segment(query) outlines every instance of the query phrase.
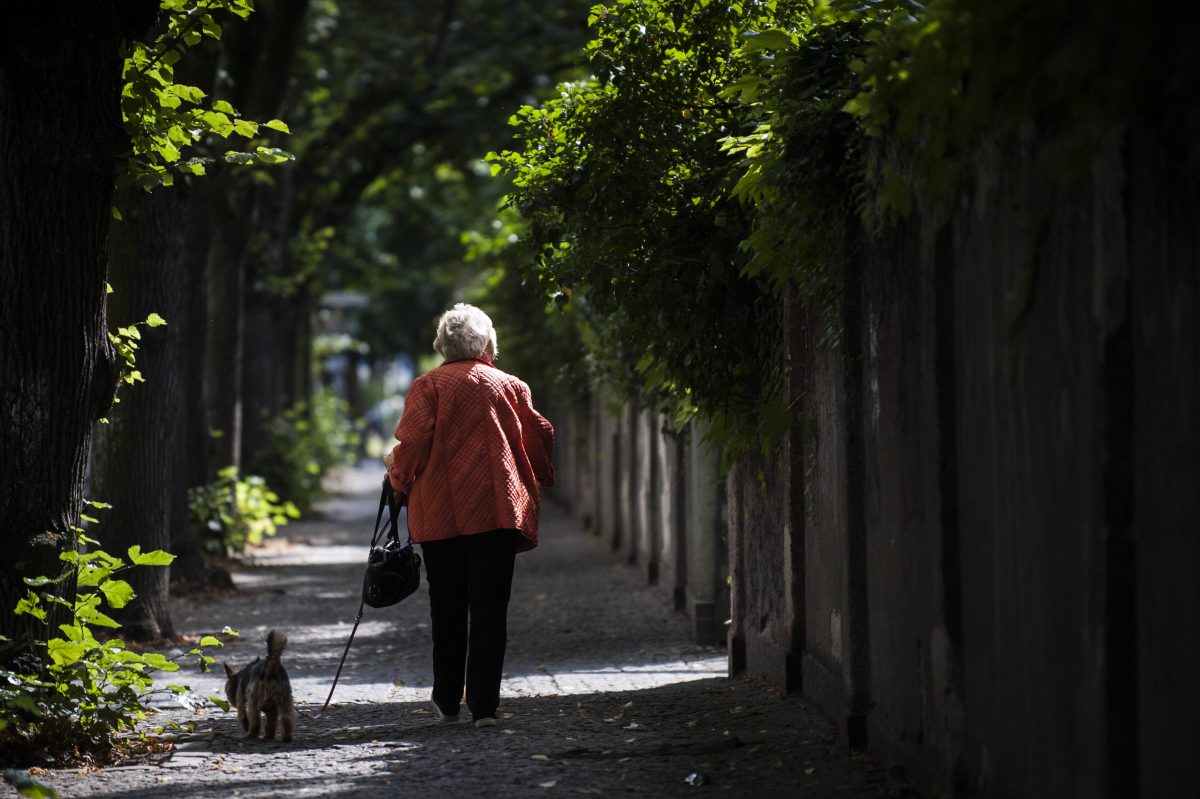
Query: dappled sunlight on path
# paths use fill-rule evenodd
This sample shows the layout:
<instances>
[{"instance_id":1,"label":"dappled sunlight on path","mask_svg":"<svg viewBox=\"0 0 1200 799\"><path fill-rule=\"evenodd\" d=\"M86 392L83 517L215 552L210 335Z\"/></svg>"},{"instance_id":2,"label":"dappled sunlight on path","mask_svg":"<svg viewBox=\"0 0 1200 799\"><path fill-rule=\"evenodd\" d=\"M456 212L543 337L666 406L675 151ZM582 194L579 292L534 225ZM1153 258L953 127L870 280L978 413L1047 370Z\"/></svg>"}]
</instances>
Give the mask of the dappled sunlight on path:
<instances>
[{"instance_id":1,"label":"dappled sunlight on path","mask_svg":"<svg viewBox=\"0 0 1200 799\"><path fill-rule=\"evenodd\" d=\"M540 547L518 556L509 621L509 643L497 729L478 730L468 723L440 724L430 711L429 607L426 587L393 608L366 610L330 708L319 720L300 718L293 743L243 740L235 714L210 707L193 716L178 708L163 708L150 724L194 720L197 727L165 761L83 774L63 770L48 774L65 796L122 797L301 797L527 795L531 792L610 796L638 791L656 796L691 795L685 779L694 773L731 795L792 796L809 789L823 796L907 796L881 772L846 753L829 722L799 699L747 680L727 680L724 650L690 643L684 618L671 610L671 603L560 510L546 505ZM310 714L324 701L354 619L382 472L372 468L342 472L336 494L313 517L285 527L278 539L244 557L234 576L238 592L175 598L173 606L177 627L192 635L232 626L242 635L218 653L221 660L241 665L264 653L263 639L270 628L285 629L290 639L284 658L299 705ZM171 674L205 696L220 693L224 672Z\"/></svg>"},{"instance_id":2,"label":"dappled sunlight on path","mask_svg":"<svg viewBox=\"0 0 1200 799\"><path fill-rule=\"evenodd\" d=\"M659 595L642 584L636 571L627 568L551 503L544 504L540 547L518 557L510 612L509 643L502 698L633 690L726 674L724 651L714 647L698 647L688 641L684 622ZM298 703L323 702L352 625L383 472L369 467L342 471L333 484L341 493L318 506L318 514L282 529L277 539L243 557L243 566L234 576L240 594L232 597L182 599L176 603L181 625L188 632L203 632L231 625L243 636L220 653L221 659L241 664L260 654L262 638L272 626L287 630L289 643L286 660ZM431 675L427 588L423 583L420 591L396 607L366 610L334 697L335 702L417 701L428 699Z\"/></svg>"}]
</instances>

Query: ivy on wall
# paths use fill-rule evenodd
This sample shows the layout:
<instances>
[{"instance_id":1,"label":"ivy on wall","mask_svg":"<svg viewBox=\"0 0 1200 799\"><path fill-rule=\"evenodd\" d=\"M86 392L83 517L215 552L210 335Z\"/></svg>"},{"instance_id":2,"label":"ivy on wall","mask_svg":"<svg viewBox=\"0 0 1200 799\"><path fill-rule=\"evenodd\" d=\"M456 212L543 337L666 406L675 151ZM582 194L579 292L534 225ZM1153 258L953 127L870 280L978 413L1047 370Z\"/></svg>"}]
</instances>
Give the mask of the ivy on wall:
<instances>
[{"instance_id":1,"label":"ivy on wall","mask_svg":"<svg viewBox=\"0 0 1200 799\"><path fill-rule=\"evenodd\" d=\"M584 49L591 76L560 86L557 97L514 114L515 144L488 157L494 172L512 181L505 205L522 220L503 225L517 244L489 250L489 257L535 289L550 311L574 318L596 382L685 421L699 414L709 422L714 436L733 456L774 440L794 420L781 392L784 367L778 355L780 297L786 290L836 321L838 264L862 233L904 220L917 209L937 220L970 180L971 155L980 138L1019 125L1033 125L1044 173L1070 179L1085 168L1106 136L1123 125L1148 123L1173 133L1195 162L1200 110L1189 98L1200 68L1188 54L1187 28L1164 16L1135 22L1103 3L1083 7L1063 0L1000 0L984 4L955 0L850 0L712 2L708 0L620 0L591 8L592 41ZM828 325L826 341L836 346L836 324Z\"/></svg>"}]
</instances>

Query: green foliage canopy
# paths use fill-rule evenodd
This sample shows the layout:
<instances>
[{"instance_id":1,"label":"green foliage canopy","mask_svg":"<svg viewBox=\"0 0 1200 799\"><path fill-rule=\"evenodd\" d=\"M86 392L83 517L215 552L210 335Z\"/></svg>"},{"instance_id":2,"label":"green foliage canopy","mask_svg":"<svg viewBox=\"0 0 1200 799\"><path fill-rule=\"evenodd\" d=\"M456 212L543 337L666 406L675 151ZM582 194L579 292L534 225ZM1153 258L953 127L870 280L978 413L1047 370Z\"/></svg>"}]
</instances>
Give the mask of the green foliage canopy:
<instances>
[{"instance_id":1,"label":"green foliage canopy","mask_svg":"<svg viewBox=\"0 0 1200 799\"><path fill-rule=\"evenodd\" d=\"M779 274L789 270L771 266L766 238L757 253L743 245L756 226L753 209L738 200L766 202L769 193L760 168L747 180L747 160L765 158L764 143L771 137L763 105L764 85L779 68L776 50L790 45L812 25L804 5L769 2L721 3L628 0L592 9L593 39L585 48L594 76L560 86L559 96L539 107L525 106L513 117L519 147L487 156L513 182L506 203L519 211L529 224L517 259L546 296L573 306L586 327L603 379L625 395L640 395L683 422L699 411L708 418L721 442L735 448L770 435L787 413L778 398L782 365L777 358Z\"/></svg>"},{"instance_id":2,"label":"green foliage canopy","mask_svg":"<svg viewBox=\"0 0 1200 799\"><path fill-rule=\"evenodd\" d=\"M737 451L768 440L786 428L791 416L781 399L775 312L784 291L821 310L828 344L837 344L838 275L861 237L919 212L937 223L970 180L973 154L982 139L1018 129L1036 132L1035 156L1045 176L1066 180L1079 176L1107 137L1129 125L1144 127L1196 160L1200 108L1191 99L1200 64L1188 55L1190 26L1169 14L1136 22L1107 5L1004 0L982 4L956 0L813 0L720 3L676 0L618 0L591 9L592 40L585 48L593 75L560 86L558 97L542 105L527 104L513 116L518 145L489 155L495 173L512 182L506 205L520 212L526 226L517 247L506 253L492 246L489 257L517 271L549 301L568 307L582 326L601 380L625 395L674 411L680 419L698 411L713 422L717 437ZM1193 23L1200 9L1184 12Z\"/></svg>"},{"instance_id":3,"label":"green foliage canopy","mask_svg":"<svg viewBox=\"0 0 1200 799\"><path fill-rule=\"evenodd\" d=\"M244 20L253 12L252 0L161 0L162 20L155 35L132 45L124 63L121 107L125 124L133 144L118 178L118 188L137 186L147 190L173 184L176 174L203 175L218 156L229 163L271 165L292 159L291 154L271 145L259 135L263 129L288 133L288 125L275 119L262 123L243 118L228 101L211 99L200 88L175 82L175 66L189 50L207 40L219 40L223 31L217 19L224 15ZM214 142L237 136L248 142L247 150L229 149L219 155Z\"/></svg>"}]
</instances>

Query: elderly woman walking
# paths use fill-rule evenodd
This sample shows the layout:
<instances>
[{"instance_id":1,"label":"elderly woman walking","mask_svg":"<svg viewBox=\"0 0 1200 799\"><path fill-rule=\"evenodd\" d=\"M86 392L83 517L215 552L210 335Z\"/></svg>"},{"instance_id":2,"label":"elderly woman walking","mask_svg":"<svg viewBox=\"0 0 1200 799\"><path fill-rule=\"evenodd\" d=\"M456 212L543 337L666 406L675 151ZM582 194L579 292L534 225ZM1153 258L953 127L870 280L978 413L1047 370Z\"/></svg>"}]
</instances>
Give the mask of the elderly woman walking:
<instances>
[{"instance_id":1,"label":"elderly woman walking","mask_svg":"<svg viewBox=\"0 0 1200 799\"><path fill-rule=\"evenodd\" d=\"M434 347L445 362L412 382L395 436L399 443L384 457L393 489L409 495L409 523L412 539L421 544L429 588L433 645L433 703L441 721L457 721L465 684L466 701L476 727L495 726L507 634L507 613L516 553L537 546L540 487L553 485L553 426L533 408L529 386L492 365L499 353L492 320L478 308L460 303L445 313L439 321Z\"/></svg>"}]
</instances>

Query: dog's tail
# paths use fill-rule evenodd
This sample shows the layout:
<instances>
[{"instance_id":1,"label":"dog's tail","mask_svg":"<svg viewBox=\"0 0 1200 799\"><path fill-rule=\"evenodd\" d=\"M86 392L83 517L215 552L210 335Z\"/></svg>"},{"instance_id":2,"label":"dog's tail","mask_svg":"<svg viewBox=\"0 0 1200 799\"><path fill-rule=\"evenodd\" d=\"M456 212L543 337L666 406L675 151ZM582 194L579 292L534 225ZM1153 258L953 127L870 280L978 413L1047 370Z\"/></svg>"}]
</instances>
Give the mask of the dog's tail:
<instances>
[{"instance_id":1,"label":"dog's tail","mask_svg":"<svg viewBox=\"0 0 1200 799\"><path fill-rule=\"evenodd\" d=\"M287 638L286 634L278 630L271 630L266 639L268 649L268 653L263 672L265 677L271 677L280 666L282 654L287 643Z\"/></svg>"}]
</instances>

